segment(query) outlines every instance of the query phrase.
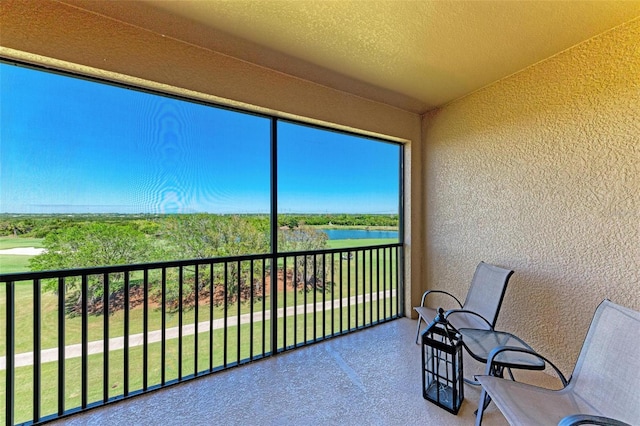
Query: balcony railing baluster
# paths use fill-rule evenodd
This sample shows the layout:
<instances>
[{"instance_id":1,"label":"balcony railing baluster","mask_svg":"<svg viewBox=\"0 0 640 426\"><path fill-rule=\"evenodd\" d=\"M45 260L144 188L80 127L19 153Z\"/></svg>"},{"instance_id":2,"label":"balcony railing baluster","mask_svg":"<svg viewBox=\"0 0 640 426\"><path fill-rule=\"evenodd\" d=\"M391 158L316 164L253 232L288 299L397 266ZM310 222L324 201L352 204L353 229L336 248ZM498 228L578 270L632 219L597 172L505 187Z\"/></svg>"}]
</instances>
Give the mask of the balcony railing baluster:
<instances>
[{"instance_id":1,"label":"balcony railing baluster","mask_svg":"<svg viewBox=\"0 0 640 426\"><path fill-rule=\"evenodd\" d=\"M194 272L194 374L193 372L194 377L198 375L198 340L199 328L198 330L199 319L198 315L199 309L199 299L198 295L199 291L199 271L198 264L195 264L194 267L195 271Z\"/></svg>"},{"instance_id":2,"label":"balcony railing baluster","mask_svg":"<svg viewBox=\"0 0 640 426\"><path fill-rule=\"evenodd\" d=\"M129 395L129 373L130 369L129 358L129 338L130 334L129 330L130 320L130 310L129 312L130 298L129 273L127 270L124 275L124 334L123 338L124 342L124 351L123 355L124 363L124 377L123 381L124 393L125 398Z\"/></svg>"},{"instance_id":3,"label":"balcony railing baluster","mask_svg":"<svg viewBox=\"0 0 640 426\"><path fill-rule=\"evenodd\" d=\"M286 313L287 305L287 299L286 290L287 282L286 271L287 259L285 256L283 259L283 309ZM287 340L287 317L285 314L283 317L283 347L288 347ZM294 308L295 310L295 305Z\"/></svg>"},{"instance_id":4,"label":"balcony railing baluster","mask_svg":"<svg viewBox=\"0 0 640 426\"><path fill-rule=\"evenodd\" d=\"M266 296L266 259L262 257L262 337L263 335L262 342L262 355L263 357L267 354L266 347Z\"/></svg>"},{"instance_id":5,"label":"balcony railing baluster","mask_svg":"<svg viewBox=\"0 0 640 426\"><path fill-rule=\"evenodd\" d=\"M357 302L358 298L358 294L359 274L359 251L357 250L355 251L354 260L354 265L355 263L354 272L355 274L354 297ZM355 316L354 314L355 323L354 327L357 329L359 324L358 321L358 309L355 309Z\"/></svg>"},{"instance_id":6,"label":"balcony railing baluster","mask_svg":"<svg viewBox=\"0 0 640 426\"><path fill-rule=\"evenodd\" d=\"M326 337L326 311L327 313L326 306L326 288L327 284L326 279L326 264L325 266L326 253L322 253L322 281L323 285L322 300L322 304L323 308L322 313L322 335Z\"/></svg>"},{"instance_id":7,"label":"balcony railing baluster","mask_svg":"<svg viewBox=\"0 0 640 426\"><path fill-rule=\"evenodd\" d=\"M5 420L9 423L39 423L181 382L395 318L399 313L401 280L399 261L403 252L400 244L352 249L338 249L230 257L55 271L0 275L0 284L6 285L6 349ZM16 286L32 285L33 335L26 343L16 333ZM31 405L27 413L15 403L16 386L21 386L20 394L24 395L24 383L16 383L16 369L31 369ZM47 306L56 305L57 335L53 340L43 334ZM67 384L80 390L78 408L67 402ZM43 292L44 281L54 279L57 295L53 303L48 302L50 296ZM25 345L33 349L31 360L15 351L25 352ZM80 372L66 360L80 357ZM103 294L95 298L95 284L101 282ZM56 361L57 372L41 365ZM283 333L277 340L271 340L269 332ZM73 336L70 330L79 330L80 345ZM98 332L103 342L89 342ZM122 384L121 394L113 395L115 387ZM70 309L81 318L66 317ZM200 334L207 332L209 341L200 339ZM57 384L57 398L53 404L49 396L55 394ZM21 313L30 304L20 304ZM193 347L193 369L189 362ZM201 297L200 290L208 293L209 297ZM71 290L77 281L80 290ZM274 280L267 287L267 276ZM187 343L193 333L193 345Z\"/></svg>"},{"instance_id":8,"label":"balcony railing baluster","mask_svg":"<svg viewBox=\"0 0 640 426\"><path fill-rule=\"evenodd\" d=\"M88 395L88 299L88 278L87 274L83 274L82 277L82 350L82 370L81 393L81 405L82 409L86 409L88 403L87 399ZM125 326L125 337L128 331ZM125 397L126 395L126 386L125 388Z\"/></svg>"},{"instance_id":9,"label":"balcony railing baluster","mask_svg":"<svg viewBox=\"0 0 640 426\"><path fill-rule=\"evenodd\" d=\"M227 363L228 334L228 293L226 284L228 281L228 264L223 262L224 270L224 280L225 284L224 289L224 313L223 320L224 318L223 337L223 367L227 368L228 364Z\"/></svg>"},{"instance_id":10,"label":"balcony railing baluster","mask_svg":"<svg viewBox=\"0 0 640 426\"><path fill-rule=\"evenodd\" d=\"M303 281L302 285L304 300L304 338L304 343L308 342L307 333L307 304L308 306L307 295L307 255L303 256L304 261L303 268Z\"/></svg>"},{"instance_id":11,"label":"balcony railing baluster","mask_svg":"<svg viewBox=\"0 0 640 426\"><path fill-rule=\"evenodd\" d=\"M104 272L103 277L104 286L103 301L103 403L106 403L109 399L109 352L110 354L109 347L109 297L110 293L109 288L109 274ZM64 312L64 308L60 308L62 312Z\"/></svg>"},{"instance_id":12,"label":"balcony railing baluster","mask_svg":"<svg viewBox=\"0 0 640 426\"><path fill-rule=\"evenodd\" d=\"M6 420L8 424L13 424L14 420L15 373L15 363L14 359L15 349L15 282L11 281L6 282L6 359L6 391L5 389L6 403L5 407L6 415Z\"/></svg>"},{"instance_id":13,"label":"balcony railing baluster","mask_svg":"<svg viewBox=\"0 0 640 426\"><path fill-rule=\"evenodd\" d=\"M214 308L213 310L214 302L214 263L210 261L209 266L209 347L209 367L208 371L209 373L213 372L213 368L214 338Z\"/></svg>"},{"instance_id":14,"label":"balcony railing baluster","mask_svg":"<svg viewBox=\"0 0 640 426\"><path fill-rule=\"evenodd\" d=\"M178 336L178 359L177 363L178 381L182 381L183 357L183 287L184 283L183 276L183 267L182 265L178 267Z\"/></svg>"},{"instance_id":15,"label":"balcony railing baluster","mask_svg":"<svg viewBox=\"0 0 640 426\"><path fill-rule=\"evenodd\" d=\"M161 386L165 386L166 382L166 293L167 289L166 284L167 284L166 273L166 267L162 267L162 273L161 284L162 288L161 295Z\"/></svg>"},{"instance_id":16,"label":"balcony railing baluster","mask_svg":"<svg viewBox=\"0 0 640 426\"><path fill-rule=\"evenodd\" d=\"M297 294L298 296L298 284L297 280L298 268L296 257L294 255L293 268L292 286L294 290L294 305L295 313L293 323L294 342L293 344L294 348L298 348L298 335L297 331L298 325L297 321L298 303ZM287 257L284 257L284 261L286 262ZM285 265L285 272L286 270L286 263Z\"/></svg>"},{"instance_id":17,"label":"balcony railing baluster","mask_svg":"<svg viewBox=\"0 0 640 426\"><path fill-rule=\"evenodd\" d=\"M34 356L33 383L33 414L34 422L40 421L41 377L41 296L41 282L39 278L34 281L33 295L34 297L33 309L34 313L33 318L33 352Z\"/></svg>"},{"instance_id":18,"label":"balcony railing baluster","mask_svg":"<svg viewBox=\"0 0 640 426\"><path fill-rule=\"evenodd\" d=\"M142 388L145 393L148 388L148 336L149 332L148 328L149 324L148 311L149 297L148 299L149 285L149 280L148 269L143 270L143 383ZM106 316L108 317L108 311L105 311ZM106 336L104 340L108 340Z\"/></svg>"},{"instance_id":19,"label":"balcony railing baluster","mask_svg":"<svg viewBox=\"0 0 640 426\"><path fill-rule=\"evenodd\" d=\"M66 292L65 277L59 277L58 280L58 356L58 406L57 416L62 416L65 410L65 397L66 393L65 388L66 355L65 348L65 304ZM7 352L7 361L9 361L9 352ZM13 366L10 370L8 366L8 373L13 370ZM12 422L8 422L8 424L12 424Z\"/></svg>"},{"instance_id":20,"label":"balcony railing baluster","mask_svg":"<svg viewBox=\"0 0 640 426\"><path fill-rule=\"evenodd\" d=\"M254 261L252 258L250 261L250 276L249 280L250 286L250 316L251 320L249 330L250 333L249 338L249 359L253 362L254 356L254 327L253 323L254 311L254 291L255 287L254 282Z\"/></svg>"}]
</instances>

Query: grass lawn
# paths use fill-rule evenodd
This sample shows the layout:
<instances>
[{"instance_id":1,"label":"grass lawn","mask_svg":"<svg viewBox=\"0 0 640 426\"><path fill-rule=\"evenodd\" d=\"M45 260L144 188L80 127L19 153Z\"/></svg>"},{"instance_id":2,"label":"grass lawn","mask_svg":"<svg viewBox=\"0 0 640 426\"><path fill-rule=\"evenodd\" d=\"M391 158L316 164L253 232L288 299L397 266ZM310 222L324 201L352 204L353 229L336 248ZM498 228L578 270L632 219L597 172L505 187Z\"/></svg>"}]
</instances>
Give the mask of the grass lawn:
<instances>
[{"instance_id":1,"label":"grass lawn","mask_svg":"<svg viewBox=\"0 0 640 426\"><path fill-rule=\"evenodd\" d=\"M25 272L29 271L29 267L28 263L32 256L22 255L10 255L0 254L0 274L10 273Z\"/></svg>"},{"instance_id":2,"label":"grass lawn","mask_svg":"<svg viewBox=\"0 0 640 426\"><path fill-rule=\"evenodd\" d=\"M29 271L28 262L34 256L20 255L14 255L0 254L0 274L6 273L25 272ZM29 247L42 248L42 238L26 238L4 237L0 237L0 250Z\"/></svg>"},{"instance_id":3,"label":"grass lawn","mask_svg":"<svg viewBox=\"0 0 640 426\"><path fill-rule=\"evenodd\" d=\"M390 244L397 243L397 240L392 238L393 239L350 239L332 240L328 240L327 243L328 248L333 249L338 249L356 247L361 247L366 246L377 245Z\"/></svg>"},{"instance_id":4,"label":"grass lawn","mask_svg":"<svg viewBox=\"0 0 640 426\"><path fill-rule=\"evenodd\" d=\"M41 238L27 238L5 237L0 237L0 250L13 248L30 247L41 248L43 247L42 243L43 239Z\"/></svg>"}]
</instances>

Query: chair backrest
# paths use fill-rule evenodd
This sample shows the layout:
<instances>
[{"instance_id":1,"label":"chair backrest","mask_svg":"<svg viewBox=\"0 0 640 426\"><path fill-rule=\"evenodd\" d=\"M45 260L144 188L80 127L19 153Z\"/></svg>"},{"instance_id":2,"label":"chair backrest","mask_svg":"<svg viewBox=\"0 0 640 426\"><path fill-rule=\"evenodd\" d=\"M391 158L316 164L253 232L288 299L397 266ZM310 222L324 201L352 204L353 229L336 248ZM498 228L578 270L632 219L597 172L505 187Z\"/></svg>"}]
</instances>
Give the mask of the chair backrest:
<instances>
[{"instance_id":1,"label":"chair backrest","mask_svg":"<svg viewBox=\"0 0 640 426\"><path fill-rule=\"evenodd\" d=\"M463 305L463 309L472 311L479 314L489 321L494 328L507 286L509 280L514 271L498 267L484 262L480 262L475 271L470 287Z\"/></svg>"},{"instance_id":2,"label":"chair backrest","mask_svg":"<svg viewBox=\"0 0 640 426\"><path fill-rule=\"evenodd\" d=\"M640 424L640 312L616 304L606 299L597 308L585 339L570 382L566 389L574 394L576 403L585 407L585 412L595 412L631 424Z\"/></svg>"}]
</instances>

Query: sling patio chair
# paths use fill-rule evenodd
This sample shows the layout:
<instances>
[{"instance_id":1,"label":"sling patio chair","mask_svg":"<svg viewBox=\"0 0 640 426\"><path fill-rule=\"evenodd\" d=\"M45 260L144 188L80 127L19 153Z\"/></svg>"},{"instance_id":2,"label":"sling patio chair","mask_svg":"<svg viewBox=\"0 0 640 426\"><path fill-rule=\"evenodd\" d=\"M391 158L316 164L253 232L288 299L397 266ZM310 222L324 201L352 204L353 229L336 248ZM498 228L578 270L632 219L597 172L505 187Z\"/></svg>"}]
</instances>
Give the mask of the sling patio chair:
<instances>
[{"instance_id":1,"label":"sling patio chair","mask_svg":"<svg viewBox=\"0 0 640 426\"><path fill-rule=\"evenodd\" d=\"M419 315L418 319L416 337L416 345L418 343L422 321L427 325L433 321L437 314L437 310L425 306L425 300L428 295L438 293L446 294L455 300L460 308L448 309L444 317L457 329L463 328L490 329L494 328L506 289L507 284L514 271L495 266L481 261L476 269L469 289L464 304L451 294L442 290L430 290L425 292L422 297L420 306L413 308Z\"/></svg>"},{"instance_id":2,"label":"sling patio chair","mask_svg":"<svg viewBox=\"0 0 640 426\"><path fill-rule=\"evenodd\" d=\"M593 425L640 425L640 312L616 304L605 299L596 310L572 374L567 381L558 368L544 357L534 352L520 348L499 347L494 349L487 362L487 375L496 354L512 350L539 357L554 369L563 385L562 389L554 390L490 376L476 376L482 387L476 425L480 425L485 396L489 396L511 425L557 425L564 426L588 424Z\"/></svg>"}]
</instances>

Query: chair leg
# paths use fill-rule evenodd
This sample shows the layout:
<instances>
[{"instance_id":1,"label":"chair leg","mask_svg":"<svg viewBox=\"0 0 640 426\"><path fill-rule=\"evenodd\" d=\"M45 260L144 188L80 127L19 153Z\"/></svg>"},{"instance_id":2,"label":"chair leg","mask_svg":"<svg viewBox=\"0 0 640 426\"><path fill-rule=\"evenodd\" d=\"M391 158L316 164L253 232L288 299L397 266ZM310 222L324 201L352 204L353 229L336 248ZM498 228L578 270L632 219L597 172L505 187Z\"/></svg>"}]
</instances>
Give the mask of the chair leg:
<instances>
[{"instance_id":1,"label":"chair leg","mask_svg":"<svg viewBox=\"0 0 640 426\"><path fill-rule=\"evenodd\" d=\"M482 421L484 410L487 408L491 401L491 399L484 388L482 388L478 408L475 412L476 416L475 426L482 426Z\"/></svg>"},{"instance_id":2,"label":"chair leg","mask_svg":"<svg viewBox=\"0 0 640 426\"><path fill-rule=\"evenodd\" d=\"M419 344L420 327L421 325L422 317L419 313L419 315L417 323L416 339L415 343L418 344Z\"/></svg>"}]
</instances>

